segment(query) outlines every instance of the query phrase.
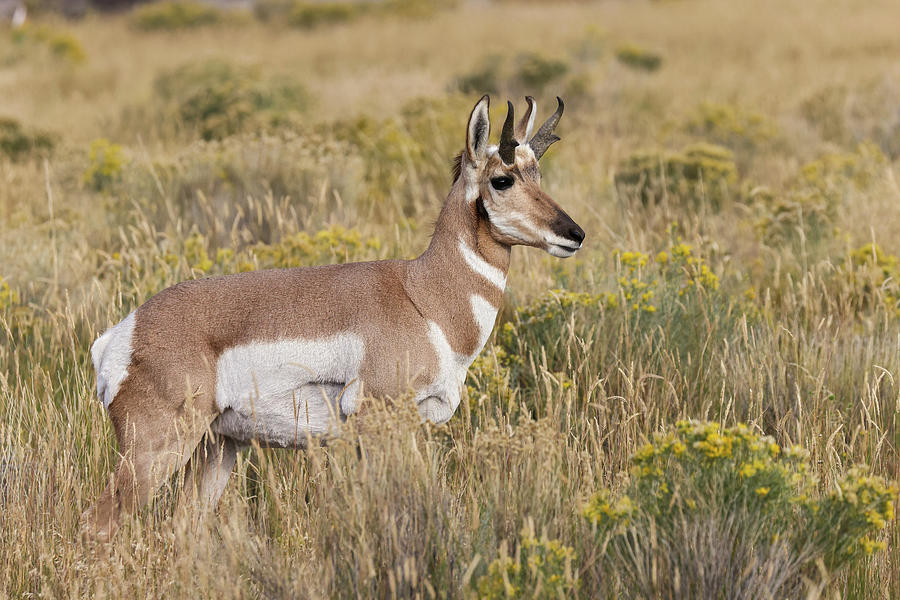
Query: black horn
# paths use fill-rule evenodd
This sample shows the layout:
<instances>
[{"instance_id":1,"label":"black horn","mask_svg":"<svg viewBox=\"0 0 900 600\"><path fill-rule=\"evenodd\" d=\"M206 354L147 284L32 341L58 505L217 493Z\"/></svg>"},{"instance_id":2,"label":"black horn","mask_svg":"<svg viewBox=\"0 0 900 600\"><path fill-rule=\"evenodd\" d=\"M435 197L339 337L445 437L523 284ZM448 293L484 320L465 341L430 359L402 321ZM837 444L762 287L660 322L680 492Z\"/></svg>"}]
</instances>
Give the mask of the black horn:
<instances>
[{"instance_id":1,"label":"black horn","mask_svg":"<svg viewBox=\"0 0 900 600\"><path fill-rule=\"evenodd\" d=\"M519 143L515 140L514 133L514 108L512 102L508 101L508 113L502 129L498 150L498 154L505 164L513 164L515 160L515 149Z\"/></svg>"},{"instance_id":2,"label":"black horn","mask_svg":"<svg viewBox=\"0 0 900 600\"><path fill-rule=\"evenodd\" d=\"M564 104L561 98L557 97L558 107L554 114L549 117L539 129L529 142L529 144L535 155L536 159L540 159L550 145L561 139L554 134L554 130L558 123L564 110Z\"/></svg>"}]
</instances>

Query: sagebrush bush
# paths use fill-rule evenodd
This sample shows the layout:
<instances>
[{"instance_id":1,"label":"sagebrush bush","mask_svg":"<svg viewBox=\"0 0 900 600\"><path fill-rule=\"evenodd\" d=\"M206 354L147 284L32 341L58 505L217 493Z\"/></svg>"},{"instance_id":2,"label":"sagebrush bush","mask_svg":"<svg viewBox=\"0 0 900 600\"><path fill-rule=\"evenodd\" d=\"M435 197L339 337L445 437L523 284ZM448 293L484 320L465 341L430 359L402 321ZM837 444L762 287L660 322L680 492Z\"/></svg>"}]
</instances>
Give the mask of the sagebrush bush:
<instances>
[{"instance_id":1,"label":"sagebrush bush","mask_svg":"<svg viewBox=\"0 0 900 600\"><path fill-rule=\"evenodd\" d=\"M11 118L0 118L0 151L11 160L19 160L33 155L46 156L51 152L56 144L55 137L48 133L24 128L19 121Z\"/></svg>"},{"instance_id":2,"label":"sagebrush bush","mask_svg":"<svg viewBox=\"0 0 900 600\"><path fill-rule=\"evenodd\" d=\"M155 103L164 113L164 118L175 119L178 125L189 134L194 132L205 140L220 139L243 131L273 128L287 123L298 113L302 113L310 103L309 93L301 83L288 77L271 78L263 77L258 68L241 66L219 59L210 59L204 61L186 64L160 74L154 81Z\"/></svg>"},{"instance_id":3,"label":"sagebrush bush","mask_svg":"<svg viewBox=\"0 0 900 600\"><path fill-rule=\"evenodd\" d=\"M604 489L594 495L583 511L596 533L601 557L592 575L612 592L619 586L642 598L759 598L764 597L807 598L808 586L823 577L818 565L823 565L828 575L855 563L883 545L872 539L892 516L898 488L856 469L850 469L833 492L820 496L808 466L808 453L799 446L782 449L771 437L759 435L743 424L727 428L712 422L680 421L674 431L657 435L633 456L631 478L621 494L612 495Z\"/></svg>"},{"instance_id":4,"label":"sagebrush bush","mask_svg":"<svg viewBox=\"0 0 900 600\"><path fill-rule=\"evenodd\" d=\"M502 83L502 75L501 71L502 57L496 54L489 54L481 59L477 65L471 70L458 76L455 80L454 87L464 94L493 94L498 92Z\"/></svg>"},{"instance_id":5,"label":"sagebrush bush","mask_svg":"<svg viewBox=\"0 0 900 600\"><path fill-rule=\"evenodd\" d=\"M774 140L778 133L778 129L774 122L762 113L731 104L702 102L686 120L684 127L687 132L700 138L727 147L736 152L748 154L766 146Z\"/></svg>"},{"instance_id":6,"label":"sagebrush bush","mask_svg":"<svg viewBox=\"0 0 900 600\"><path fill-rule=\"evenodd\" d=\"M287 12L286 19L289 25L306 29L311 29L325 25L330 25L347 22L364 13L368 7L368 3L354 2L330 2L326 3L320 2L293 2Z\"/></svg>"},{"instance_id":7,"label":"sagebrush bush","mask_svg":"<svg viewBox=\"0 0 900 600\"><path fill-rule=\"evenodd\" d=\"M516 58L516 67L513 80L514 84L522 88L539 93L547 86L556 82L565 76L570 70L569 65L563 60L546 57L534 52L522 54Z\"/></svg>"},{"instance_id":8,"label":"sagebrush bush","mask_svg":"<svg viewBox=\"0 0 900 600\"><path fill-rule=\"evenodd\" d=\"M28 25L12 30L12 39L15 44L30 49L43 49L56 59L75 65L84 63L87 59L87 55L81 42L71 33L45 25Z\"/></svg>"},{"instance_id":9,"label":"sagebrush bush","mask_svg":"<svg viewBox=\"0 0 900 600\"><path fill-rule=\"evenodd\" d=\"M662 65L662 56L658 53L643 47L636 44L625 44L618 47L615 52L617 60L624 65L629 68L651 72L658 70Z\"/></svg>"},{"instance_id":10,"label":"sagebrush bush","mask_svg":"<svg viewBox=\"0 0 900 600\"><path fill-rule=\"evenodd\" d=\"M691 206L707 203L716 210L733 194L733 187L737 181L737 171L732 152L725 148L710 144L694 144L683 148L680 152L638 151L627 157L619 166L615 175L615 184L622 194L639 198L644 204L651 205L659 203L665 199L670 202L681 203Z\"/></svg>"},{"instance_id":11,"label":"sagebrush bush","mask_svg":"<svg viewBox=\"0 0 900 600\"><path fill-rule=\"evenodd\" d=\"M806 244L813 245L835 236L842 213L842 207L848 205L854 196L871 188L884 176L887 162L886 158L877 147L871 144L861 144L852 152L830 152L802 166L781 192L775 192L764 188L753 190L748 199L758 212L757 228L763 240L771 245L796 243L801 237Z\"/></svg>"},{"instance_id":12,"label":"sagebrush bush","mask_svg":"<svg viewBox=\"0 0 900 600\"><path fill-rule=\"evenodd\" d=\"M816 91L802 102L799 109L801 116L827 141L839 144L849 148L866 141L876 144L884 153L893 158L900 156L900 112L895 101L897 87L900 83L896 74L888 72L852 87L842 83L828 85Z\"/></svg>"},{"instance_id":13,"label":"sagebrush bush","mask_svg":"<svg viewBox=\"0 0 900 600\"><path fill-rule=\"evenodd\" d=\"M517 598L528 598L554 600L569 598L577 591L577 574L572 570L575 557L574 549L566 546L557 540L551 540L544 534L539 538L535 532L533 522L529 520L521 533L514 555L509 555L505 544L501 546L499 557L489 563L488 573L479 578L476 585L478 598L484 600L503 600Z\"/></svg>"},{"instance_id":14,"label":"sagebrush bush","mask_svg":"<svg viewBox=\"0 0 900 600\"><path fill-rule=\"evenodd\" d=\"M185 0L170 0L172 1L155 2L136 7L131 16L131 22L135 28L146 31L159 31L187 29L210 25L222 22L224 18L220 10L213 5Z\"/></svg>"}]
</instances>

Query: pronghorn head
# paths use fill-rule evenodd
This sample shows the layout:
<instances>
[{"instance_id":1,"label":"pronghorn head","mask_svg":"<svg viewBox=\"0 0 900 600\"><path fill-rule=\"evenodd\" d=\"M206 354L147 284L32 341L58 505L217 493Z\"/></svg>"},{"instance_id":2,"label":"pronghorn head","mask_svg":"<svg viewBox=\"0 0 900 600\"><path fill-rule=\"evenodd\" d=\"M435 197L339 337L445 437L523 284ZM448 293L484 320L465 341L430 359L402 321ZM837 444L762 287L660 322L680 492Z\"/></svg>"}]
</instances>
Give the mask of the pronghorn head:
<instances>
[{"instance_id":1,"label":"pronghorn head","mask_svg":"<svg viewBox=\"0 0 900 600\"><path fill-rule=\"evenodd\" d=\"M536 111L536 102L531 96L527 97L528 109L519 122L515 123L513 106L510 101L499 145L493 146L488 144L490 129L489 110L489 97L485 94L474 108L468 123L466 148L460 157L459 175L463 180L467 201L476 203L479 216L487 222L492 238L505 245L525 245L540 248L557 257L571 257L581 246L585 236L584 232L554 200L540 188L541 176L538 161L550 145L561 138L552 133L562 114L564 106L560 98L556 112L532 135Z\"/></svg>"}]
</instances>

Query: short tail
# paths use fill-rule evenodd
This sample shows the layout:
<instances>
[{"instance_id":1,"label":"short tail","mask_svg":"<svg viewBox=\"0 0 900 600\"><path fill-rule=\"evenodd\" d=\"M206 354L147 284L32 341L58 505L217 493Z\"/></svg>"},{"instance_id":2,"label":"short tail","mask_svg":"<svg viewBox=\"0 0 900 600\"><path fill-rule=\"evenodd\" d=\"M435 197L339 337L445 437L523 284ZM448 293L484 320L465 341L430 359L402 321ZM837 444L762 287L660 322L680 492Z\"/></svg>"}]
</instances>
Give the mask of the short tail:
<instances>
[{"instance_id":1,"label":"short tail","mask_svg":"<svg viewBox=\"0 0 900 600\"><path fill-rule=\"evenodd\" d=\"M118 392L120 386L127 376L129 367L131 363L132 347L131 343L135 320L135 313L133 312L122 321L104 332L91 346L91 357L96 372L97 382L97 394L104 407L108 408Z\"/></svg>"},{"instance_id":2,"label":"short tail","mask_svg":"<svg viewBox=\"0 0 900 600\"><path fill-rule=\"evenodd\" d=\"M101 374L101 368L104 354L108 345L114 334L115 327L107 329L99 338L97 338L91 346L91 357L94 368L97 375L97 394L99 399L103 402L107 384L106 380Z\"/></svg>"}]
</instances>

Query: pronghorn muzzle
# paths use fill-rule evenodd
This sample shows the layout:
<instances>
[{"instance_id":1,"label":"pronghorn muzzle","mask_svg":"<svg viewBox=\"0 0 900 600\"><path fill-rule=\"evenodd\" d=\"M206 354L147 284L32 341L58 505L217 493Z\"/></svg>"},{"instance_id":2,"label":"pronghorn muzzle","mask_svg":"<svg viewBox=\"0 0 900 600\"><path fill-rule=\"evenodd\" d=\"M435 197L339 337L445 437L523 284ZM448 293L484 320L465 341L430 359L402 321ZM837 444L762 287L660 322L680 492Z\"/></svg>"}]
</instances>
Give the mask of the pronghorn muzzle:
<instances>
[{"instance_id":1,"label":"pronghorn muzzle","mask_svg":"<svg viewBox=\"0 0 900 600\"><path fill-rule=\"evenodd\" d=\"M545 240L548 245L546 249L551 255L564 258L574 255L581 247L585 238L584 230L564 211L560 209L556 218L552 223L550 227L553 234L549 239Z\"/></svg>"}]
</instances>

